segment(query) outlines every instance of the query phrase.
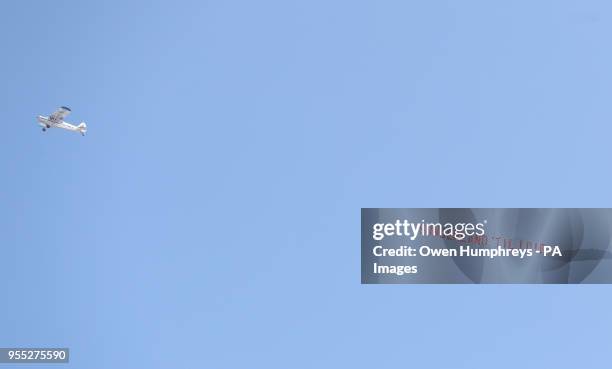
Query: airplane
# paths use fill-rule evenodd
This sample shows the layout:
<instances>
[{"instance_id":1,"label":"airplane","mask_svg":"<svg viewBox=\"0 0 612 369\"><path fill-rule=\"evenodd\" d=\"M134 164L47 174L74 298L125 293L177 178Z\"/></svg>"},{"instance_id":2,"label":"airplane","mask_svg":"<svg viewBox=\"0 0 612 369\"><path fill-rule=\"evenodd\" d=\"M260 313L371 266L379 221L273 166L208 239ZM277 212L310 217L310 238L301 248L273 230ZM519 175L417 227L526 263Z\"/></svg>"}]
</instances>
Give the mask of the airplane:
<instances>
[{"instance_id":1,"label":"airplane","mask_svg":"<svg viewBox=\"0 0 612 369\"><path fill-rule=\"evenodd\" d=\"M70 108L64 106L60 106L54 113L47 117L43 116L38 116L37 119L38 123L42 126L42 131L44 132L50 128L60 128L81 133L83 137L87 131L87 126L85 122L81 122L80 124L76 126L66 122L63 119L71 112Z\"/></svg>"}]
</instances>

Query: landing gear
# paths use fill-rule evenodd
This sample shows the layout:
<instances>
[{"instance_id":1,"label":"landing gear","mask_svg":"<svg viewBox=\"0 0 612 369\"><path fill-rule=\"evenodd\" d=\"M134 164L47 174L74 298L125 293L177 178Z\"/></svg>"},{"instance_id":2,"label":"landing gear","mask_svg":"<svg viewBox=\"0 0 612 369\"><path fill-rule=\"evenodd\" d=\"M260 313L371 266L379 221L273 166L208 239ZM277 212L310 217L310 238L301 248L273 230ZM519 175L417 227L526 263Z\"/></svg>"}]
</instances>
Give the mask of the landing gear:
<instances>
[{"instance_id":1,"label":"landing gear","mask_svg":"<svg viewBox=\"0 0 612 369\"><path fill-rule=\"evenodd\" d=\"M45 132L46 132L46 128L42 128L42 131Z\"/></svg>"}]
</instances>

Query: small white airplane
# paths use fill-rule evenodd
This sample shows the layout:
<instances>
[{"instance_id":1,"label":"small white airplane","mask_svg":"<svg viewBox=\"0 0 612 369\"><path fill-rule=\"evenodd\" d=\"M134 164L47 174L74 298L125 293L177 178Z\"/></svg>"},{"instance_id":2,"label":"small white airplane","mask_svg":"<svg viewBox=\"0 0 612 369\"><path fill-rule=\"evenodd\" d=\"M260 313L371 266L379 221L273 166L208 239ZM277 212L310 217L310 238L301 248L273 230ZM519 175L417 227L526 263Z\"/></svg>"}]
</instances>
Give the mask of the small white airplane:
<instances>
[{"instance_id":1,"label":"small white airplane","mask_svg":"<svg viewBox=\"0 0 612 369\"><path fill-rule=\"evenodd\" d=\"M82 122L77 126L68 123L63 120L72 111L67 107L63 106L58 108L54 113L47 117L43 116L38 116L37 119L38 123L43 127L42 130L44 132L50 128L60 128L81 133L82 136L84 136L87 130L87 126L85 122Z\"/></svg>"}]
</instances>

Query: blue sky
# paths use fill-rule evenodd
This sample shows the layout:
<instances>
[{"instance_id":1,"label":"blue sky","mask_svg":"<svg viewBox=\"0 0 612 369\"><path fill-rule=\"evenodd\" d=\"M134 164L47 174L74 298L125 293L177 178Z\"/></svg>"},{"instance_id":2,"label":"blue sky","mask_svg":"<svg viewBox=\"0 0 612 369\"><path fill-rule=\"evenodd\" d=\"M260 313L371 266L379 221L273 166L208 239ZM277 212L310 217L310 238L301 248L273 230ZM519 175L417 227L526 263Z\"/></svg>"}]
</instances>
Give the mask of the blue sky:
<instances>
[{"instance_id":1,"label":"blue sky","mask_svg":"<svg viewBox=\"0 0 612 369\"><path fill-rule=\"evenodd\" d=\"M604 1L517 1L504 3L481 1L307 1L56 2L22 1L3 3L0 104L4 121L0 159L3 176L0 186L0 279L4 296L0 309L0 346L70 346L72 368L349 368L395 367L442 368L608 368L610 318L608 286L360 286L360 207L612 207L609 162L612 82L611 5ZM62 105L72 107L71 122L88 122L88 137L52 130L43 134L33 119Z\"/></svg>"}]
</instances>

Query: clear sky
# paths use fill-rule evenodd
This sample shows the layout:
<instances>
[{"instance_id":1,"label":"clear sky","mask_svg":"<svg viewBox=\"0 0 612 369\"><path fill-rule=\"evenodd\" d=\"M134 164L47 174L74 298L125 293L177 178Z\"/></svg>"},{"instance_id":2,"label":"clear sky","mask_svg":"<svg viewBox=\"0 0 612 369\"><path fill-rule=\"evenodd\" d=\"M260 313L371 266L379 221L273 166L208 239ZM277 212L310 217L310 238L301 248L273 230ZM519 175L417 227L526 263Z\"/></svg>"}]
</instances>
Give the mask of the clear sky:
<instances>
[{"instance_id":1,"label":"clear sky","mask_svg":"<svg viewBox=\"0 0 612 369\"><path fill-rule=\"evenodd\" d=\"M0 205L0 347L41 346L71 347L71 368L450 368L610 368L610 286L360 285L360 207L611 207L612 35L612 5L606 1L229 1L2 1L0 106L2 114ZM34 116L49 113L62 104L72 108L69 122L87 121L88 136L57 130L41 133Z\"/></svg>"}]
</instances>

